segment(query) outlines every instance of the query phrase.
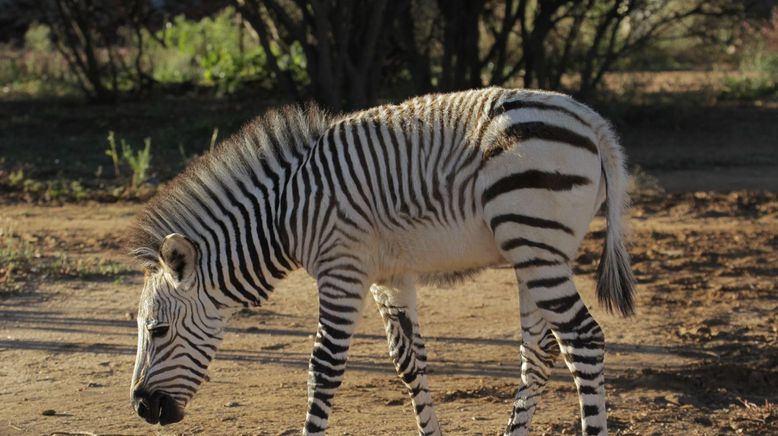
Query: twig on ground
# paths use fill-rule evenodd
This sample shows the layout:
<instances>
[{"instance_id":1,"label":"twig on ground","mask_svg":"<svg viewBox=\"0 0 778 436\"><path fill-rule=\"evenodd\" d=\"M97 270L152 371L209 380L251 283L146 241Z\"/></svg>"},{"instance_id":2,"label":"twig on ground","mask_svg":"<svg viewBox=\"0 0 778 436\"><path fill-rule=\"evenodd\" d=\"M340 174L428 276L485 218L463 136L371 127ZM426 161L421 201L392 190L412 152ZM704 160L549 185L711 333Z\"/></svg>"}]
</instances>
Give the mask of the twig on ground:
<instances>
[{"instance_id":1,"label":"twig on ground","mask_svg":"<svg viewBox=\"0 0 778 436\"><path fill-rule=\"evenodd\" d=\"M91 432L83 432L79 431L75 432L68 432L57 431L50 433L49 436L99 436L98 434Z\"/></svg>"}]
</instances>

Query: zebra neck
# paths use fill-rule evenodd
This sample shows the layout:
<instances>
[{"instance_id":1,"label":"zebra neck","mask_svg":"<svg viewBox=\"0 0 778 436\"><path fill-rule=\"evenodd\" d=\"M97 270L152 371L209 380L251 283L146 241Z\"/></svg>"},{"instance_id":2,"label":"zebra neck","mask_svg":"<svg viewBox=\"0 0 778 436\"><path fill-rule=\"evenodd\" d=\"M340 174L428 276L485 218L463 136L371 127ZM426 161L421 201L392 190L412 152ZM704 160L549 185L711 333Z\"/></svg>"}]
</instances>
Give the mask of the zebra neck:
<instances>
[{"instance_id":1,"label":"zebra neck","mask_svg":"<svg viewBox=\"0 0 778 436\"><path fill-rule=\"evenodd\" d=\"M301 246L305 239L303 235L307 233L306 222L307 207L310 203L307 198L310 193L307 187L300 185L299 180L301 176L301 172L305 170L303 163L307 161L307 155L296 161L290 163L286 169L282 184L276 194L273 214L275 223L274 234L279 245L278 252L283 254L283 258L287 261L287 273L303 267L307 269L306 258L302 255Z\"/></svg>"},{"instance_id":2,"label":"zebra neck","mask_svg":"<svg viewBox=\"0 0 778 436\"><path fill-rule=\"evenodd\" d=\"M270 112L257 119L200 159L172 181L143 209L128 238L133 253L146 267L159 267L159 251L161 240L173 233L182 234L195 243L200 255L199 282L215 305L224 308L257 305L266 300L278 281L301 265L290 253L286 235L291 233L280 224L288 209L281 204L284 189L307 155L312 145L327 127L329 118L315 107L302 108L293 106Z\"/></svg>"},{"instance_id":3,"label":"zebra neck","mask_svg":"<svg viewBox=\"0 0 778 436\"><path fill-rule=\"evenodd\" d=\"M238 190L231 193L231 202L220 204L215 203L207 205L211 219L201 221L205 226L198 229L199 238L195 238L201 254L201 269L206 289L218 307L243 307L261 305L269 296L278 282L293 268L282 250L273 221L272 210L268 202L245 196L239 194L252 192Z\"/></svg>"},{"instance_id":4,"label":"zebra neck","mask_svg":"<svg viewBox=\"0 0 778 436\"><path fill-rule=\"evenodd\" d=\"M235 266L227 271L227 277L233 289L231 301L237 292L241 304L260 304L267 299L277 283L290 272L301 267L303 263L298 251L293 249L297 233L296 218L299 213L300 194L305 195L307 191L294 183L308 159L319 134L326 128L326 118L313 108L308 108L307 113L297 109L285 112L282 117L271 115L258 128L243 132L247 141L264 144L260 155L244 153L247 172L232 172L229 190L230 214L236 215L236 209L246 217L242 222L232 221L233 237L238 243L233 250L223 250L219 253L239 261L230 263ZM242 250L244 254L235 255Z\"/></svg>"},{"instance_id":5,"label":"zebra neck","mask_svg":"<svg viewBox=\"0 0 778 436\"><path fill-rule=\"evenodd\" d=\"M220 250L221 263L230 267L222 268L221 283L215 283L218 289L229 291L223 294L235 305L260 305L268 299L278 282L300 267L301 263L290 248L289 243L290 228L284 218L296 212L295 208L283 201L291 179L297 173L306 152L302 146L291 148L297 152L267 157L259 161L249 174L248 180L235 179L231 192L232 211L231 215L244 215L243 222L233 221L233 236L229 229L222 229L227 239L232 239L236 242L228 249Z\"/></svg>"}]
</instances>

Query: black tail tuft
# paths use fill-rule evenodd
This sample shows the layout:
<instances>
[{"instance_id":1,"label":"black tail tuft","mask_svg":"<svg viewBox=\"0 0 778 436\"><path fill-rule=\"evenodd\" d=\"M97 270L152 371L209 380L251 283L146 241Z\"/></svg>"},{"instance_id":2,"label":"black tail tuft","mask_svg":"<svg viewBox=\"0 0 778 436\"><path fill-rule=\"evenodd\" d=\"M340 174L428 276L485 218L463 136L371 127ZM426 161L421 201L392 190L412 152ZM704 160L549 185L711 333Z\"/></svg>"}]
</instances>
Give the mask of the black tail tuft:
<instances>
[{"instance_id":1,"label":"black tail tuft","mask_svg":"<svg viewBox=\"0 0 778 436\"><path fill-rule=\"evenodd\" d=\"M622 316L627 317L634 314L635 281L630 265L629 257L620 236L613 240L611 231L609 228L597 272L597 294L598 300L610 314L617 310Z\"/></svg>"}]
</instances>

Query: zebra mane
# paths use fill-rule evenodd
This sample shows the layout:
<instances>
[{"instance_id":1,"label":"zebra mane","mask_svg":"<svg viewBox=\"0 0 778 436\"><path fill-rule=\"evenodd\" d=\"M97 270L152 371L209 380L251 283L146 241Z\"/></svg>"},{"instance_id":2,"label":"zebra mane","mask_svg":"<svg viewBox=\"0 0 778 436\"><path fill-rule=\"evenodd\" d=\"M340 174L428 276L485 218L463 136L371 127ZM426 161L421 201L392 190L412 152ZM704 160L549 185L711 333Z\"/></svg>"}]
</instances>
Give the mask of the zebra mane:
<instances>
[{"instance_id":1,"label":"zebra mane","mask_svg":"<svg viewBox=\"0 0 778 436\"><path fill-rule=\"evenodd\" d=\"M159 264L159 248L164 237L172 233L180 233L188 236L184 221L194 222L202 213L203 206L210 203L208 191L218 186L231 186L239 180L248 181L253 175L259 175L261 183L265 169L289 165L293 161L302 157L306 151L327 128L332 117L313 103L304 107L292 105L270 111L248 123L238 132L222 142L216 147L189 164L185 170L162 188L146 205L138 215L125 240L130 255L145 268L155 269Z\"/></svg>"}]
</instances>

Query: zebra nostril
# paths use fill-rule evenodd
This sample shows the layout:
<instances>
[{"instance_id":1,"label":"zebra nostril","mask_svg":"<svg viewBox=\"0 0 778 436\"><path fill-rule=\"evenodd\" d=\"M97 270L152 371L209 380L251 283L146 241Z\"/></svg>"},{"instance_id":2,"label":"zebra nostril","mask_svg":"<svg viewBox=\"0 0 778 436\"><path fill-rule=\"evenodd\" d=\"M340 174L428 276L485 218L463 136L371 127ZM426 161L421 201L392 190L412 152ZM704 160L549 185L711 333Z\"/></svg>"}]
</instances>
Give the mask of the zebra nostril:
<instances>
[{"instance_id":1,"label":"zebra nostril","mask_svg":"<svg viewBox=\"0 0 778 436\"><path fill-rule=\"evenodd\" d=\"M145 418L149 409L147 402L143 399L136 401L136 402L135 406L137 414L141 417Z\"/></svg>"},{"instance_id":2,"label":"zebra nostril","mask_svg":"<svg viewBox=\"0 0 778 436\"><path fill-rule=\"evenodd\" d=\"M136 412L140 417L145 418L148 416L150 408L149 401L148 402L149 394L145 390L139 389L132 392L133 405Z\"/></svg>"}]
</instances>

